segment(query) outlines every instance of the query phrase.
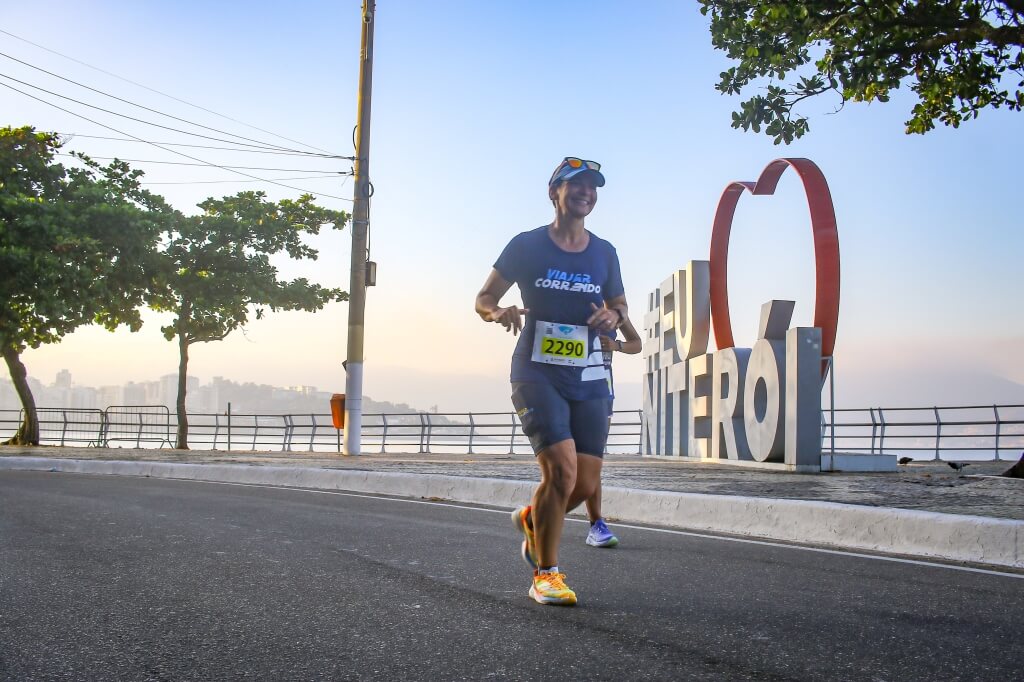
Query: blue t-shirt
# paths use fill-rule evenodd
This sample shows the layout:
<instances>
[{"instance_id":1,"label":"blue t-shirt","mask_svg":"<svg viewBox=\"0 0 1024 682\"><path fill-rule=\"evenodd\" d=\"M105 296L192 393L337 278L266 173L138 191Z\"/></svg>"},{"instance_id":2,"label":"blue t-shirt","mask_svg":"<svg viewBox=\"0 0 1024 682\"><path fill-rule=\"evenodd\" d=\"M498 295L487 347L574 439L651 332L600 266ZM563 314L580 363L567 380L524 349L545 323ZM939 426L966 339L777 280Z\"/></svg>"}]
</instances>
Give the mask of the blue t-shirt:
<instances>
[{"instance_id":1,"label":"blue t-shirt","mask_svg":"<svg viewBox=\"0 0 1024 682\"><path fill-rule=\"evenodd\" d=\"M584 326L593 312L592 303L600 308L605 301L624 294L617 252L610 243L592 234L587 248L580 252L566 252L553 242L546 225L517 235L509 242L493 266L504 279L519 285L524 307L529 311L512 357L511 382L550 382L567 400L585 400L610 397L606 373L604 369L599 342L594 331L589 329L588 346L591 350L589 367L575 367L538 363L531 360L536 320Z\"/></svg>"}]
</instances>

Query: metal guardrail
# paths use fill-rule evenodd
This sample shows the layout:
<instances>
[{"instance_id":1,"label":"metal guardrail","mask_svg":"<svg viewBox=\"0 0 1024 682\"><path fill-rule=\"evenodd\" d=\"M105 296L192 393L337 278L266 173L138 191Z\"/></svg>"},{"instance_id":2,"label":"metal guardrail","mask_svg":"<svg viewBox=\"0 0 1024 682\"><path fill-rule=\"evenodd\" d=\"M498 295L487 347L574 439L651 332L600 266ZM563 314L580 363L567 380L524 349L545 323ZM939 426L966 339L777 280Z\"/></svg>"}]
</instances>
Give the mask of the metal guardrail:
<instances>
[{"instance_id":1,"label":"metal guardrail","mask_svg":"<svg viewBox=\"0 0 1024 682\"><path fill-rule=\"evenodd\" d=\"M920 453L928 453L922 458L934 460L968 459L986 461L1016 460L1024 449L1024 405L975 405L916 408L887 408L835 409L834 424L822 423L823 439L835 439L835 451L894 454L921 459Z\"/></svg>"},{"instance_id":2,"label":"metal guardrail","mask_svg":"<svg viewBox=\"0 0 1024 682\"><path fill-rule=\"evenodd\" d=\"M472 413L380 413L363 415L362 442L365 451L378 453L399 452L436 452L525 454L532 452L515 413L476 412ZM299 451L342 451L342 431L335 429L329 414L296 414L274 415L189 413L189 445L194 448ZM613 452L638 453L640 445L640 411L621 411L614 416L608 447Z\"/></svg>"},{"instance_id":3,"label":"metal guardrail","mask_svg":"<svg viewBox=\"0 0 1024 682\"><path fill-rule=\"evenodd\" d=\"M531 453L529 442L515 413L475 412L471 413L393 413L363 414L363 445L366 451L399 452ZM189 413L189 446L195 449L219 449L301 451L342 451L342 431L334 429L330 414L244 414L228 413ZM173 447L177 426L174 414L165 406L112 406L102 410L82 410L70 408L38 408L40 423L40 442L67 445L149 447ZM640 411L617 411L612 420L608 447L611 452L636 453L640 451ZM13 436L23 418L22 410L0 410L0 441Z\"/></svg>"},{"instance_id":4,"label":"metal guardrail","mask_svg":"<svg viewBox=\"0 0 1024 682\"><path fill-rule=\"evenodd\" d=\"M994 405L915 408L876 408L823 410L822 439L823 451L882 453L929 459L1016 460L1024 449L1024 405ZM527 454L532 451L514 412L364 414L363 445L366 452L430 452ZM329 414L229 414L189 413L189 445L194 449L219 449L342 452L341 431L334 428ZM60 445L111 446L122 442L132 447L173 447L176 428L175 416L164 406L112 406L105 409L38 408L41 442ZM641 450L641 411L616 411L611 422L608 452L637 455ZM13 436L22 420L22 410L0 410L0 440Z\"/></svg>"}]
</instances>

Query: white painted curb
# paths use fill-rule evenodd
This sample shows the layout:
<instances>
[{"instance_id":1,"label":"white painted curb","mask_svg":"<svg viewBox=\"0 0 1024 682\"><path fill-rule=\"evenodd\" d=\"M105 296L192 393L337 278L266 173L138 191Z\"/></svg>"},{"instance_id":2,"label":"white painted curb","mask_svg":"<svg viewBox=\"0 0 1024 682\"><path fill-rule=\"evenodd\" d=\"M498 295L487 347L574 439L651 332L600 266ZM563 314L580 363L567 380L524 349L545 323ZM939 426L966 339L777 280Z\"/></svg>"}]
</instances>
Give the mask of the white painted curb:
<instances>
[{"instance_id":1,"label":"white painted curb","mask_svg":"<svg viewBox=\"0 0 1024 682\"><path fill-rule=\"evenodd\" d=\"M768 539L1019 568L1024 568L1024 521L812 501L671 492L605 487L602 500L606 516L623 521ZM119 475L339 490L510 507L528 502L536 482L453 476L290 467L153 462L1 457L0 469Z\"/></svg>"}]
</instances>

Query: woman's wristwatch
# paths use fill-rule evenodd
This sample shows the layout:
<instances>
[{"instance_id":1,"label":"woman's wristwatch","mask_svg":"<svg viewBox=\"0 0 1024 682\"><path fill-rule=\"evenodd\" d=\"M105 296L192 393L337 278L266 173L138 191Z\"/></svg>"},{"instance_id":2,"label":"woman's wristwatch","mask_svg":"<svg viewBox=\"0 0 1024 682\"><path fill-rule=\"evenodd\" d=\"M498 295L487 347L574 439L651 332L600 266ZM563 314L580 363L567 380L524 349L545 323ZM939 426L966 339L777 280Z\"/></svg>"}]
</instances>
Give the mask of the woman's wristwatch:
<instances>
[{"instance_id":1,"label":"woman's wristwatch","mask_svg":"<svg viewBox=\"0 0 1024 682\"><path fill-rule=\"evenodd\" d=\"M617 346L617 350L622 353L623 348L622 341L620 340L616 340Z\"/></svg>"}]
</instances>

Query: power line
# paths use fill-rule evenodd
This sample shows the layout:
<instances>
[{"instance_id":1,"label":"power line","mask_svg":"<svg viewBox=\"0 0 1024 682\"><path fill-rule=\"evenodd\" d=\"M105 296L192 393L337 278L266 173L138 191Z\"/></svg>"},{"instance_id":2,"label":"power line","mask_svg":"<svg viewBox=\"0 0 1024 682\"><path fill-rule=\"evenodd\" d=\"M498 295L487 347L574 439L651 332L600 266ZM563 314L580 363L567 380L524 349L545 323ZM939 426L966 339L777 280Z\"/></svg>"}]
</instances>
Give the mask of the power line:
<instances>
[{"instance_id":1,"label":"power line","mask_svg":"<svg viewBox=\"0 0 1024 682\"><path fill-rule=\"evenodd\" d=\"M246 153L254 153L272 155L302 156L308 158L314 158L333 159L354 161L356 157L306 152L294 152L270 150L246 149L194 144L165 142L161 141L153 144L182 147L196 148ZM137 143L151 143L151 141L138 139L91 135L79 133L56 132L56 134L70 138L79 137L91 139Z\"/></svg>"},{"instance_id":2,"label":"power line","mask_svg":"<svg viewBox=\"0 0 1024 682\"><path fill-rule=\"evenodd\" d=\"M244 143L210 136L179 129L148 121L100 107L68 96L57 93L2 73L0 73L0 77L7 79L34 89L93 109L141 123L192 136L242 146L269 149L264 146ZM272 147L271 149L282 149Z\"/></svg>"},{"instance_id":3,"label":"power line","mask_svg":"<svg viewBox=\"0 0 1024 682\"><path fill-rule=\"evenodd\" d=\"M256 142L264 146L268 146L283 151L301 153L288 147L284 147L279 144L274 144L242 135L237 135L233 133L222 130L191 121L159 111L135 102L89 86L79 82L40 68L28 62L10 55L4 52L0 52L0 56L10 59L37 71L59 79L66 82L107 97L121 101L144 111L166 117L170 119L208 130L224 135L228 135L252 142Z\"/></svg>"},{"instance_id":4,"label":"power line","mask_svg":"<svg viewBox=\"0 0 1024 682\"><path fill-rule=\"evenodd\" d=\"M351 172L342 171L307 169L280 168L270 167L252 167L228 165L218 165L219 168L230 169L271 171L288 172L301 172L318 173L334 175L350 175ZM193 163L173 161L159 160L128 159L117 157L89 156L93 159L107 161L118 160L130 163L142 163L172 165L187 166L208 166L212 164L206 162L200 163ZM57 154L63 156L77 156L77 153L58 152Z\"/></svg>"},{"instance_id":5,"label":"power line","mask_svg":"<svg viewBox=\"0 0 1024 682\"><path fill-rule=\"evenodd\" d=\"M236 180L220 180L198 181L143 181L139 184L146 185L181 185L204 184L230 184L243 183L262 182L263 180L238 179ZM298 180L321 179L334 179L329 176L299 176L301 177L278 178L270 179L273 180L284 180L289 181Z\"/></svg>"},{"instance_id":6,"label":"power line","mask_svg":"<svg viewBox=\"0 0 1024 682\"><path fill-rule=\"evenodd\" d=\"M121 135L125 135L146 143L164 151L197 161L210 166L220 168L247 177L301 192L351 202L353 199L311 191L252 175L244 172L223 167L163 146L155 143L146 141L120 130L99 122L43 99L17 89L5 83L0 82L0 85L25 96L112 131Z\"/></svg>"},{"instance_id":7,"label":"power line","mask_svg":"<svg viewBox=\"0 0 1024 682\"><path fill-rule=\"evenodd\" d=\"M91 69L168 98L186 105L253 129L326 154L332 153L313 146L252 125L187 101L126 78L51 49L5 30L0 28L0 32L21 41Z\"/></svg>"}]
</instances>

